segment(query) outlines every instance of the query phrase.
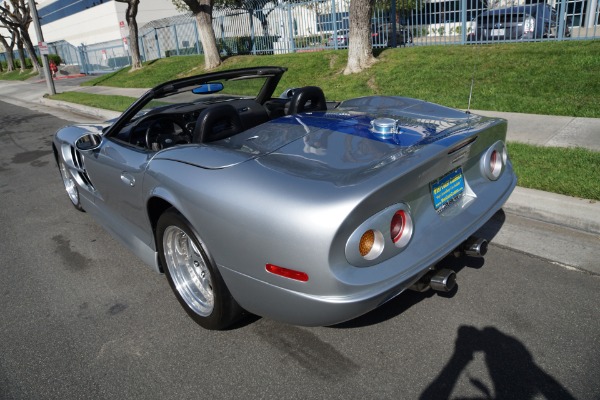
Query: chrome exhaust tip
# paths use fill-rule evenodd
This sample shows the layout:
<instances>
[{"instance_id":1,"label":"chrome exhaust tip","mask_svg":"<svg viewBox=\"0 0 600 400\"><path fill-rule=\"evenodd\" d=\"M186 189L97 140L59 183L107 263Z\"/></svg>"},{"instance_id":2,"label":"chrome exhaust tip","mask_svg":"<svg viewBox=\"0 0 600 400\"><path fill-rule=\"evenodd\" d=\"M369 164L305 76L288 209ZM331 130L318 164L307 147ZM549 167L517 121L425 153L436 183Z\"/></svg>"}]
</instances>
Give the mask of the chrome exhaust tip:
<instances>
[{"instance_id":1,"label":"chrome exhaust tip","mask_svg":"<svg viewBox=\"0 0 600 400\"><path fill-rule=\"evenodd\" d=\"M448 292L452 290L456 283L456 274L453 270L447 269L441 269L436 271L434 275L430 278L429 285L433 290L444 292Z\"/></svg>"},{"instance_id":2,"label":"chrome exhaust tip","mask_svg":"<svg viewBox=\"0 0 600 400\"><path fill-rule=\"evenodd\" d=\"M487 239L472 237L465 241L463 245L463 249L464 253L468 256L477 257L483 257L487 253L488 243Z\"/></svg>"}]
</instances>

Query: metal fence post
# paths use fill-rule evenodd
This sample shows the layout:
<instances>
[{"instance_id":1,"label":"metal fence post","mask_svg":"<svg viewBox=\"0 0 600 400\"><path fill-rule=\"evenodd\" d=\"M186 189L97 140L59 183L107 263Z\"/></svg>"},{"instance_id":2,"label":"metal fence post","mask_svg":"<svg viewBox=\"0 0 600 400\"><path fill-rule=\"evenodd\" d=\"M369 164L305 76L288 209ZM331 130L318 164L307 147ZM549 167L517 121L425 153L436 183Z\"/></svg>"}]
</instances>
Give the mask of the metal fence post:
<instances>
[{"instance_id":1,"label":"metal fence post","mask_svg":"<svg viewBox=\"0 0 600 400\"><path fill-rule=\"evenodd\" d=\"M254 10L250 9L249 12L250 32L252 48L252 51L251 51L253 55L257 55L256 54L255 35L253 19L253 14Z\"/></svg>"},{"instance_id":2,"label":"metal fence post","mask_svg":"<svg viewBox=\"0 0 600 400\"><path fill-rule=\"evenodd\" d=\"M179 40L178 41L177 28L175 24L174 23L173 28L174 36L176 44L176 51L177 55L180 55Z\"/></svg>"},{"instance_id":3,"label":"metal fence post","mask_svg":"<svg viewBox=\"0 0 600 400\"><path fill-rule=\"evenodd\" d=\"M461 34L461 44L465 44L466 42L467 30L467 0L461 0L460 4L461 10L461 19L462 23Z\"/></svg>"},{"instance_id":4,"label":"metal fence post","mask_svg":"<svg viewBox=\"0 0 600 400\"><path fill-rule=\"evenodd\" d=\"M85 45L82 44L82 45L78 47L78 54L80 59L80 63L81 67L82 67L80 72L84 74L86 74L88 73L87 68L85 50Z\"/></svg>"},{"instance_id":5,"label":"metal fence post","mask_svg":"<svg viewBox=\"0 0 600 400\"><path fill-rule=\"evenodd\" d=\"M397 47L397 30L396 21L397 13L396 4L396 0L392 0L391 3L390 12L390 16L389 16L392 28L392 36L391 45L393 48ZM389 39L388 37L388 41L389 43Z\"/></svg>"},{"instance_id":6,"label":"metal fence post","mask_svg":"<svg viewBox=\"0 0 600 400\"><path fill-rule=\"evenodd\" d=\"M295 52L294 34L293 25L293 20L292 15L291 4L287 3L289 4L286 4L288 20L288 50L291 52Z\"/></svg>"},{"instance_id":7,"label":"metal fence post","mask_svg":"<svg viewBox=\"0 0 600 400\"><path fill-rule=\"evenodd\" d=\"M146 56L144 44L144 36L146 35L143 35L138 38L138 45L141 49L142 55L141 53L142 59L142 61L147 61Z\"/></svg>"},{"instance_id":8,"label":"metal fence post","mask_svg":"<svg viewBox=\"0 0 600 400\"><path fill-rule=\"evenodd\" d=\"M194 18L193 27L194 25L196 44L196 51L199 56L201 54L200 49L200 45L198 28L196 20Z\"/></svg>"},{"instance_id":9,"label":"metal fence post","mask_svg":"<svg viewBox=\"0 0 600 400\"><path fill-rule=\"evenodd\" d=\"M557 28L558 32L557 33L557 37L559 41L564 39L564 34L566 22L565 20L566 0L560 0L560 12L558 18Z\"/></svg>"},{"instance_id":10,"label":"metal fence post","mask_svg":"<svg viewBox=\"0 0 600 400\"><path fill-rule=\"evenodd\" d=\"M154 32L156 45L157 49L157 55L159 59L163 57L161 57L160 43L158 37L157 30L158 29L154 28Z\"/></svg>"},{"instance_id":11,"label":"metal fence post","mask_svg":"<svg viewBox=\"0 0 600 400\"><path fill-rule=\"evenodd\" d=\"M333 33L334 49L336 50L338 49L337 30L337 21L336 4L335 0L331 0L332 14L332 23Z\"/></svg>"}]
</instances>

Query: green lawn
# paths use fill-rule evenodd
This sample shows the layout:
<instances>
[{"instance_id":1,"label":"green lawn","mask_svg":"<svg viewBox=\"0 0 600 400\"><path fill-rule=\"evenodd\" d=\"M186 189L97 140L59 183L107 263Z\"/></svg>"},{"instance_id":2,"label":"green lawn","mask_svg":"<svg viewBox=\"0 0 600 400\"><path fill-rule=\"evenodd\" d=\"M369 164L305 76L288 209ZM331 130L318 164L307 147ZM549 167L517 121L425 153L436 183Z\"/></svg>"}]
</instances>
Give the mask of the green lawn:
<instances>
[{"instance_id":1,"label":"green lawn","mask_svg":"<svg viewBox=\"0 0 600 400\"><path fill-rule=\"evenodd\" d=\"M0 80L10 80L14 81L18 80L19 81L23 81L36 76L37 74L30 69L24 70L26 71L22 73L19 68L19 70L14 71L10 72L3 71L5 72L0 72Z\"/></svg>"},{"instance_id":2,"label":"green lawn","mask_svg":"<svg viewBox=\"0 0 600 400\"><path fill-rule=\"evenodd\" d=\"M52 99L80 104L92 107L121 112L128 108L137 98L117 95L99 95L73 91L71 92L58 93L53 96L47 96Z\"/></svg>"},{"instance_id":3,"label":"green lawn","mask_svg":"<svg viewBox=\"0 0 600 400\"><path fill-rule=\"evenodd\" d=\"M600 201L600 153L580 148L563 148L534 146L526 144L512 142L507 145L510 157L519 180L518 186Z\"/></svg>"},{"instance_id":4,"label":"green lawn","mask_svg":"<svg viewBox=\"0 0 600 400\"><path fill-rule=\"evenodd\" d=\"M378 52L378 63L364 73L348 76L341 74L347 62L347 50L275 55L235 56L225 59L221 69L268 65L289 67L277 90L282 91L288 87L314 85L322 87L328 99L339 100L368 95L399 95L418 98L457 108L467 108L472 77L475 81L471 108L485 110L600 118L600 40L460 46L429 46L389 49ZM203 60L202 56L180 56L151 61L141 70L132 73L127 69L91 80L85 85L148 88L170 79L203 73Z\"/></svg>"}]
</instances>

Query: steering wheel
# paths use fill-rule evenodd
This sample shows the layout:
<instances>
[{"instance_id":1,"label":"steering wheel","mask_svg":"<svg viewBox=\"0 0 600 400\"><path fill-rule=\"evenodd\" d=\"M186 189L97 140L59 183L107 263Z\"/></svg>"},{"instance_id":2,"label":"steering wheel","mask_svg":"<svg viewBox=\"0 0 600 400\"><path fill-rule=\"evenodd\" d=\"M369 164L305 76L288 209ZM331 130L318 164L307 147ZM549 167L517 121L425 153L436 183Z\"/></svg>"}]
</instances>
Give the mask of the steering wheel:
<instances>
[{"instance_id":1,"label":"steering wheel","mask_svg":"<svg viewBox=\"0 0 600 400\"><path fill-rule=\"evenodd\" d=\"M145 143L147 148L156 151L178 144L186 144L191 143L192 136L188 129L176 119L171 117L161 117L151 122L147 128L145 134Z\"/></svg>"}]
</instances>

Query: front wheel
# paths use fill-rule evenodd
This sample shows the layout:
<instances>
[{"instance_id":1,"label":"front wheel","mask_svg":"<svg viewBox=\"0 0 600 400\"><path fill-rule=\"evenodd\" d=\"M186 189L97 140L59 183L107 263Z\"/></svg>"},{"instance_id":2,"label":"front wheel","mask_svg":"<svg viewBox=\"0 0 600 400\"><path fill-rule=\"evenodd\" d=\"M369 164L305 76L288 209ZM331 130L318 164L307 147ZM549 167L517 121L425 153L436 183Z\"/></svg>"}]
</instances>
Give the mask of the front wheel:
<instances>
[{"instance_id":1,"label":"front wheel","mask_svg":"<svg viewBox=\"0 0 600 400\"><path fill-rule=\"evenodd\" d=\"M81 205L79 192L76 183L71 174L68 170L63 160L59 160L58 165L65 189L72 204L76 209L80 211L85 211Z\"/></svg>"},{"instance_id":2,"label":"front wheel","mask_svg":"<svg viewBox=\"0 0 600 400\"><path fill-rule=\"evenodd\" d=\"M215 267L185 218L175 210L168 210L159 218L156 234L160 260L170 285L180 303L191 318L204 328L214 330L225 329L238 319L241 314L241 308L233 298L225 284L217 268Z\"/></svg>"}]
</instances>

